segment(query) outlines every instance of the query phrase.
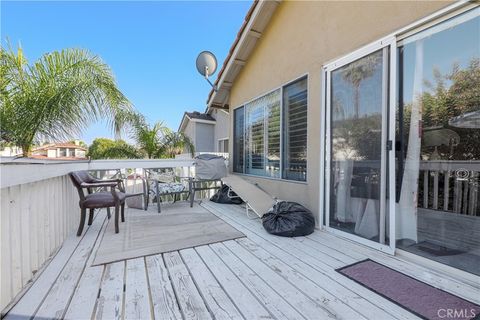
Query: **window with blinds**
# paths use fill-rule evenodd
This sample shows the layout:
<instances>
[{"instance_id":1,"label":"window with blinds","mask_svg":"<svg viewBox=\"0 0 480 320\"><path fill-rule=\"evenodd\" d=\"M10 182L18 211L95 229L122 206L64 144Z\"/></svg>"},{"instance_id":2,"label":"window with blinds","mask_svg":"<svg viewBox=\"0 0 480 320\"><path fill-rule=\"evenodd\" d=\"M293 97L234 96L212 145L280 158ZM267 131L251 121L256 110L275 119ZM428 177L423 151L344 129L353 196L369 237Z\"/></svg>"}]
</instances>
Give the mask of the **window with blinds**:
<instances>
[{"instance_id":1,"label":"window with blinds","mask_svg":"<svg viewBox=\"0 0 480 320\"><path fill-rule=\"evenodd\" d=\"M233 158L234 172L300 181L306 181L307 119L307 78L305 77L248 103L234 111L234 121Z\"/></svg>"},{"instance_id":2,"label":"window with blinds","mask_svg":"<svg viewBox=\"0 0 480 320\"><path fill-rule=\"evenodd\" d=\"M234 144L233 148L233 172L244 173L244 129L245 131L244 124L244 107L241 107L234 110L234 125L233 140Z\"/></svg>"},{"instance_id":3,"label":"window with blinds","mask_svg":"<svg viewBox=\"0 0 480 320\"><path fill-rule=\"evenodd\" d=\"M246 149L245 151L246 173L251 174L273 177L280 177L280 104L281 93L279 89L245 105L246 123L246 130L245 143Z\"/></svg>"},{"instance_id":4,"label":"window with blinds","mask_svg":"<svg viewBox=\"0 0 480 320\"><path fill-rule=\"evenodd\" d=\"M283 152L283 178L291 180L306 181L307 159L307 79L304 78L284 87L283 94L283 117L284 129Z\"/></svg>"}]
</instances>

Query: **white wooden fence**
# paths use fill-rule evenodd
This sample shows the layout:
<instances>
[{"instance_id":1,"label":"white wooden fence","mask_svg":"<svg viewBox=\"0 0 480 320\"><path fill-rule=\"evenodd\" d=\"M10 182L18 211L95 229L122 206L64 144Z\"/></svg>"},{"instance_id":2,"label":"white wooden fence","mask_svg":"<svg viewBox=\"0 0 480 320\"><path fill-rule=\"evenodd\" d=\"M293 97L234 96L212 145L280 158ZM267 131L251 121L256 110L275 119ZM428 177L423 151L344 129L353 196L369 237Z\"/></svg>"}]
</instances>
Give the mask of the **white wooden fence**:
<instances>
[{"instance_id":1,"label":"white wooden fence","mask_svg":"<svg viewBox=\"0 0 480 320\"><path fill-rule=\"evenodd\" d=\"M69 171L84 170L99 170L133 168L162 168L181 167L186 168L192 166L192 160L106 160L63 162L53 161L29 161L25 160L4 162L0 163L0 239L1 243L0 266L1 271L0 280L0 310L4 309L28 283L36 273L61 246L64 240L68 237L74 235L79 222L78 194L67 175Z\"/></svg>"}]
</instances>

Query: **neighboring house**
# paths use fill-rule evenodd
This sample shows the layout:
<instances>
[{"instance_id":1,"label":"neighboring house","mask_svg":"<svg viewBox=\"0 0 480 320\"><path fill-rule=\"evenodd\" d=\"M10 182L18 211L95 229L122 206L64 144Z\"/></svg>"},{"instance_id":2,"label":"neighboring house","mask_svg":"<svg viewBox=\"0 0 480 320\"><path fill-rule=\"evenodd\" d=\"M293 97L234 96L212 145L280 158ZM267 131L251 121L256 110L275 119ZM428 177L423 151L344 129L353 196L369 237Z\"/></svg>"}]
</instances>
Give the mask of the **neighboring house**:
<instances>
[{"instance_id":1,"label":"neighboring house","mask_svg":"<svg viewBox=\"0 0 480 320\"><path fill-rule=\"evenodd\" d=\"M195 147L195 152L220 152L218 153L228 152L229 144L228 136L229 132L229 115L227 111L223 110L218 110L214 108L210 108L204 113L196 112L185 112L179 127L178 131L183 133L190 138Z\"/></svg>"},{"instance_id":2,"label":"neighboring house","mask_svg":"<svg viewBox=\"0 0 480 320\"><path fill-rule=\"evenodd\" d=\"M14 157L22 154L22 148L14 146L6 146L0 152L0 156L3 157Z\"/></svg>"},{"instance_id":3,"label":"neighboring house","mask_svg":"<svg viewBox=\"0 0 480 320\"><path fill-rule=\"evenodd\" d=\"M83 147L79 145L78 140L73 143L59 143L47 144L40 147L37 147L32 150L32 158L41 159L46 159L69 160L82 160L86 159L87 148Z\"/></svg>"},{"instance_id":4,"label":"neighboring house","mask_svg":"<svg viewBox=\"0 0 480 320\"><path fill-rule=\"evenodd\" d=\"M475 93L480 65L480 7L476 2L406 1L360 1L356 2L328 1L254 1L217 77L217 90L209 93L207 111L229 109L229 145L231 173L243 175L276 197L301 203L313 211L321 228L383 251L393 253L397 248L423 263L422 256L449 266L448 270L480 274L480 210L479 189L480 155L478 148L480 103ZM190 120L186 115L182 124Z\"/></svg>"}]
</instances>

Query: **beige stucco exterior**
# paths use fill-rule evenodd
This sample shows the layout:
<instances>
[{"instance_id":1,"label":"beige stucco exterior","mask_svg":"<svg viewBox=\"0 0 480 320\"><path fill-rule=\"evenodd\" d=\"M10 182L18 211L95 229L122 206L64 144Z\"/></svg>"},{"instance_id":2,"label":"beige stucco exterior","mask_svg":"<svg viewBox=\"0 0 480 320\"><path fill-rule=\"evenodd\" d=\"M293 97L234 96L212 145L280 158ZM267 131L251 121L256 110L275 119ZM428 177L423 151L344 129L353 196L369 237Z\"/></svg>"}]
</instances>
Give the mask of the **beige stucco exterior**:
<instances>
[{"instance_id":1,"label":"beige stucco exterior","mask_svg":"<svg viewBox=\"0 0 480 320\"><path fill-rule=\"evenodd\" d=\"M229 131L230 117L228 112L221 110L214 110L211 115L216 119L216 122L214 130L215 130L214 134L215 152L221 152L218 148L218 141L227 138L229 138Z\"/></svg>"},{"instance_id":2,"label":"beige stucco exterior","mask_svg":"<svg viewBox=\"0 0 480 320\"><path fill-rule=\"evenodd\" d=\"M401 28L446 6L452 2L430 1L426 2L414 1L353 2L299 1L286 1L279 5L253 52L233 84L230 94L230 114L233 114L233 110L250 100L308 73L308 134L307 183L251 177L262 187L279 198L296 201L308 207L315 213L319 213L320 159L320 115L322 94L321 71L324 64L351 52L360 47L385 36ZM233 116L230 120L230 137L233 137ZM230 153L233 153L233 141L230 145Z\"/></svg>"}]
</instances>

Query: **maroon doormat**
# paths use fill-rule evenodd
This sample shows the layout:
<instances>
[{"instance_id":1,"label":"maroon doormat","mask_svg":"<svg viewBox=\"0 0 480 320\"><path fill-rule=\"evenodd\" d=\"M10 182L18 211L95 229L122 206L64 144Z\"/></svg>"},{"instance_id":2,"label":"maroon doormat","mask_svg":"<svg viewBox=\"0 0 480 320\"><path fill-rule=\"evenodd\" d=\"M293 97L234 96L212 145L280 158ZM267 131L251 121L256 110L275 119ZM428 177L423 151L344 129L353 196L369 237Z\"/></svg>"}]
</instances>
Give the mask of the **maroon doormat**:
<instances>
[{"instance_id":1,"label":"maroon doormat","mask_svg":"<svg viewBox=\"0 0 480 320\"><path fill-rule=\"evenodd\" d=\"M335 270L340 273L418 316L424 319L480 319L480 306L454 295L413 278L388 267L368 259Z\"/></svg>"}]
</instances>

